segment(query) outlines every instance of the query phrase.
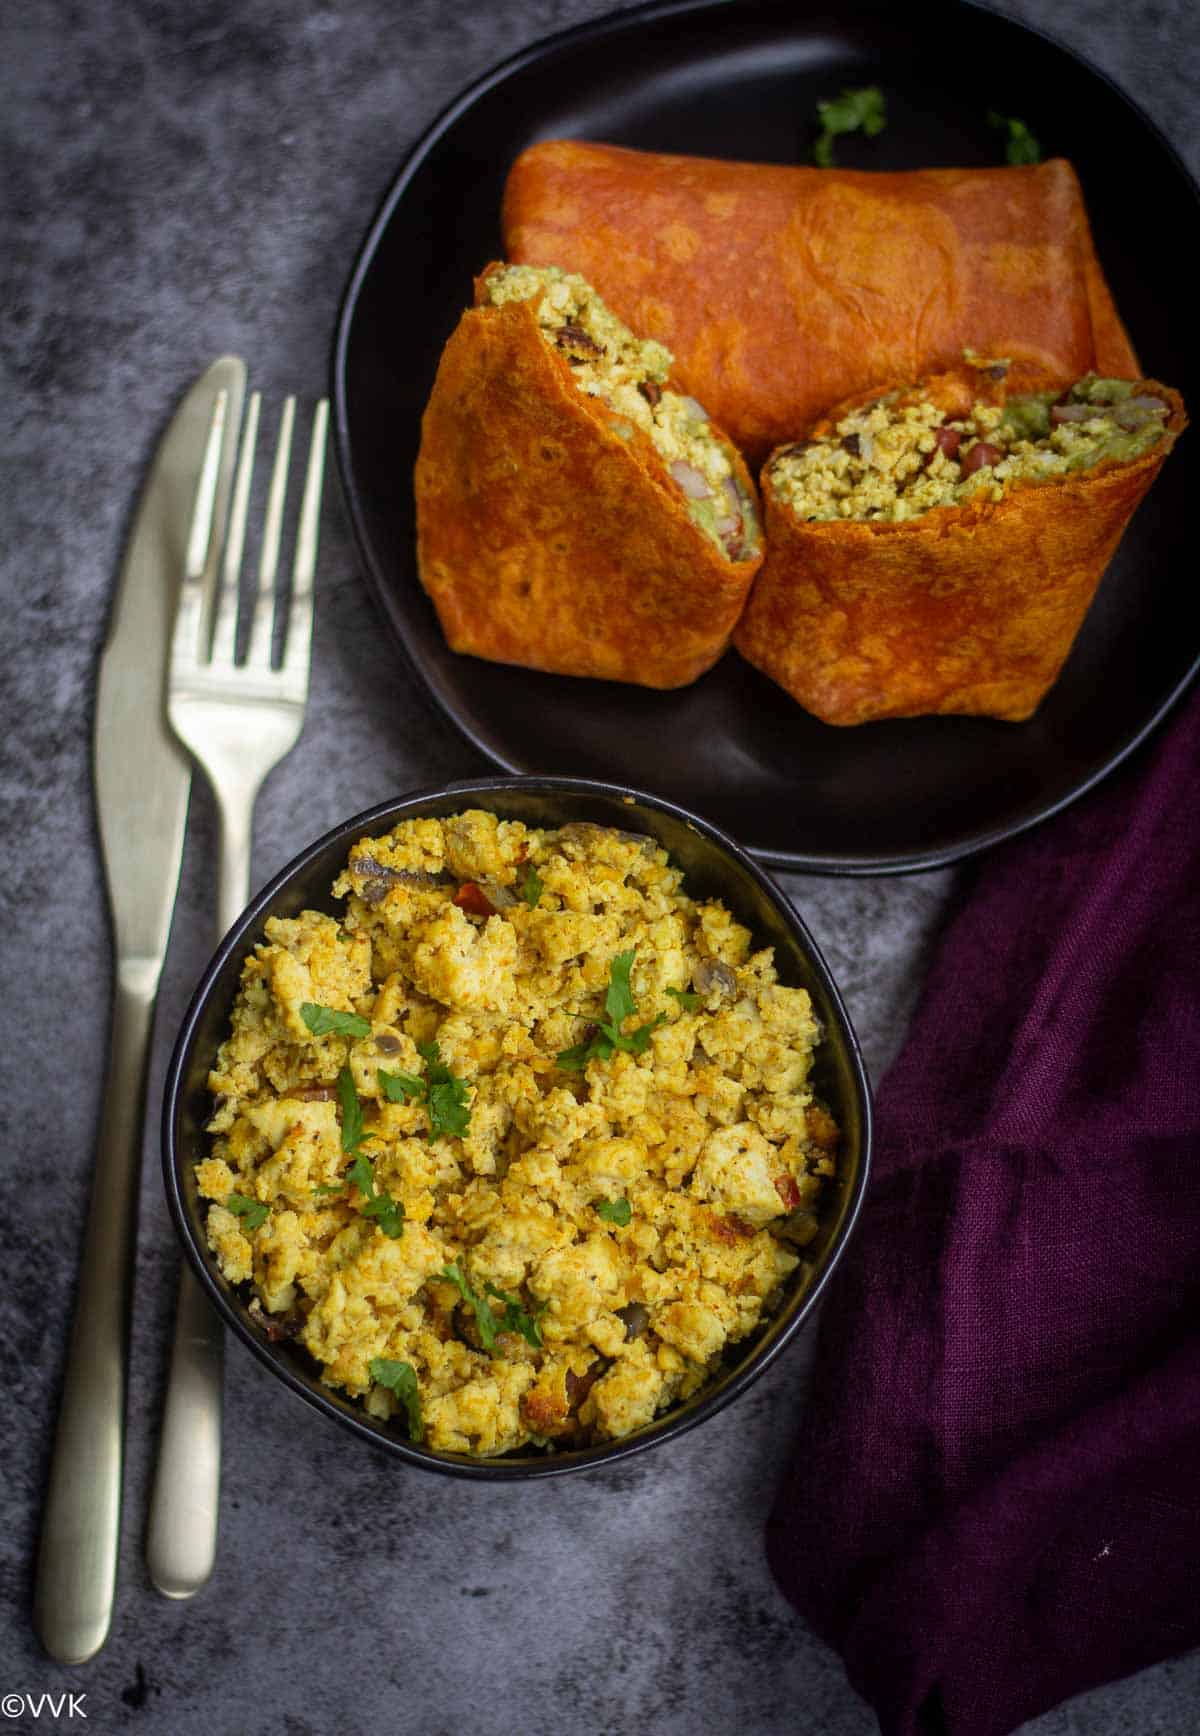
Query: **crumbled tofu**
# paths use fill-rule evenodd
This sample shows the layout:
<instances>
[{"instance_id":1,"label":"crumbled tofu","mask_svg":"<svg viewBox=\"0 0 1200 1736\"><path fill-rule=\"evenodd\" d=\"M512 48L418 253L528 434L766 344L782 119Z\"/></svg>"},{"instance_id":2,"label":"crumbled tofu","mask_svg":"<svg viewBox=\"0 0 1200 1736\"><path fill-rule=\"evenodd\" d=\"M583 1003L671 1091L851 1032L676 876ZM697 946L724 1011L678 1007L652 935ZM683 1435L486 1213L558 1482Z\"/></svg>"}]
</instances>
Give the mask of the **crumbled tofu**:
<instances>
[{"instance_id":1,"label":"crumbled tofu","mask_svg":"<svg viewBox=\"0 0 1200 1736\"><path fill-rule=\"evenodd\" d=\"M342 920L311 911L272 924L246 966L230 1029L209 1079L220 1098L196 1180L208 1202L208 1241L229 1281L250 1287L257 1317L315 1357L324 1379L404 1429L410 1414L391 1378L398 1367L412 1371L424 1440L438 1450L485 1455L620 1437L702 1387L726 1352L776 1308L836 1166L837 1125L813 1096L808 1072L821 1034L806 991L777 982L773 959L719 904L692 902L663 850L646 838L583 824L545 832L473 810L444 819L405 821L384 838L360 840L334 890L347 903ZM627 1047L596 1041L622 972L634 1007L615 1025ZM497 891L522 884L532 868L542 888L535 901ZM313 1007L343 1015L327 1031Z\"/></svg>"}]
</instances>

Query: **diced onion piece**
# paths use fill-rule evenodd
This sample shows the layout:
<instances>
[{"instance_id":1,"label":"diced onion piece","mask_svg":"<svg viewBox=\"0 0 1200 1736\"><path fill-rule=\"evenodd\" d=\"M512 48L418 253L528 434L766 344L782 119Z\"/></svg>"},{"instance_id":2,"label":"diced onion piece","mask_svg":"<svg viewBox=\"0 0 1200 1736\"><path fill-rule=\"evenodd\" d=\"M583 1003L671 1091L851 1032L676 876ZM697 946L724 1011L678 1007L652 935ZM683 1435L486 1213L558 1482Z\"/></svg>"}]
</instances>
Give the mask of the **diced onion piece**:
<instances>
[{"instance_id":1,"label":"diced onion piece","mask_svg":"<svg viewBox=\"0 0 1200 1736\"><path fill-rule=\"evenodd\" d=\"M480 887L488 900L496 910L514 907L518 901L512 892L490 876L481 876L479 882Z\"/></svg>"},{"instance_id":2,"label":"diced onion piece","mask_svg":"<svg viewBox=\"0 0 1200 1736\"><path fill-rule=\"evenodd\" d=\"M680 401L685 411L692 419L706 422L710 420L708 413L697 400L689 396L681 396Z\"/></svg>"},{"instance_id":3,"label":"diced onion piece","mask_svg":"<svg viewBox=\"0 0 1200 1736\"><path fill-rule=\"evenodd\" d=\"M682 460L673 460L669 467L671 475L689 498L699 500L711 497L711 490L707 481L699 470Z\"/></svg>"}]
</instances>

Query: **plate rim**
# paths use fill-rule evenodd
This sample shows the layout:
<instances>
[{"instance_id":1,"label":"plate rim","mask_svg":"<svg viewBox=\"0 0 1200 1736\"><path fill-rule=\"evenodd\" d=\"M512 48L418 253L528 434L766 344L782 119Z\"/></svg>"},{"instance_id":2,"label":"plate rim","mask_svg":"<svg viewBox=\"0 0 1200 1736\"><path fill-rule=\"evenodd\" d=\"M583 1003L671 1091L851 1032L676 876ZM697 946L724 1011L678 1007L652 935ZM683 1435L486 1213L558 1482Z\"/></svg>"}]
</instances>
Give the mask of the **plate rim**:
<instances>
[{"instance_id":1,"label":"plate rim","mask_svg":"<svg viewBox=\"0 0 1200 1736\"><path fill-rule=\"evenodd\" d=\"M450 99L413 143L384 192L364 236L339 301L330 360L333 442L342 494L368 586L426 700L484 757L512 776L553 776L536 763L513 758L489 731L464 718L437 671L429 669L415 653L405 622L389 603L389 590L378 567L351 461L346 383L348 350L359 297L382 240L411 181L447 132L484 96L510 78L564 46L617 33L663 18L733 10L742 0L649 0L642 4L617 9L541 37L494 64ZM977 828L927 850L856 852L789 851L739 838L743 848L757 861L786 872L854 878L901 875L942 869L967 860L1030 831L1085 797L1138 751L1168 717L1200 673L1200 645L1183 674L1132 734L1080 781L1061 794L1002 824ZM1086 70L1124 105L1172 161L1200 214L1200 183L1151 115L1088 55L1071 47L1049 30L998 11L984 0L939 0L945 11L979 13L1020 36L1032 35Z\"/></svg>"}]
</instances>

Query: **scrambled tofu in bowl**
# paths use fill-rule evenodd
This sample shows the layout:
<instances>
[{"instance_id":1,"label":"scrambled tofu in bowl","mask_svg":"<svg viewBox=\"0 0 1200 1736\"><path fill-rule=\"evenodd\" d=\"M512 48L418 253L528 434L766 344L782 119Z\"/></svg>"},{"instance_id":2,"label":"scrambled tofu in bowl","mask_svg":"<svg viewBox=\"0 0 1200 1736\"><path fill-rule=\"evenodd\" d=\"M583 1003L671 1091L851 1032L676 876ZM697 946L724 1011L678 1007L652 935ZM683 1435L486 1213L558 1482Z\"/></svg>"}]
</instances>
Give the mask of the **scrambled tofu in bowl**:
<instances>
[{"instance_id":1,"label":"scrambled tofu in bowl","mask_svg":"<svg viewBox=\"0 0 1200 1736\"><path fill-rule=\"evenodd\" d=\"M794 912L736 848L681 811L583 783L513 779L364 816L322 842L262 897L212 966L175 1055L168 1118L168 1188L193 1256L243 1335L302 1391L425 1463L513 1470L590 1463L684 1426L733 1395L795 1328L849 1229L865 1175L867 1106L860 1060L834 987ZM720 896L748 875L754 898ZM205 1115L185 1082L210 1091Z\"/></svg>"}]
</instances>

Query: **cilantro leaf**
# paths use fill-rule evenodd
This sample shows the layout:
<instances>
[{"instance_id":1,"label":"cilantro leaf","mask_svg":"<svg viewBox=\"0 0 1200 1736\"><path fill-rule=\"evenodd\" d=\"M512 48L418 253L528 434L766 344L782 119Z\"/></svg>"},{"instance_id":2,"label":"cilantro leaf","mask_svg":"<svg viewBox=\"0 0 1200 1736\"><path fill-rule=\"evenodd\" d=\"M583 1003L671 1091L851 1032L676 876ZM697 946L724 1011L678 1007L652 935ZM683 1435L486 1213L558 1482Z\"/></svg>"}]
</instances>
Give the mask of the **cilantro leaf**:
<instances>
[{"instance_id":1,"label":"cilantro leaf","mask_svg":"<svg viewBox=\"0 0 1200 1736\"><path fill-rule=\"evenodd\" d=\"M813 161L820 167L833 167L833 140L835 136L861 131L867 137L877 136L886 126L886 106L882 91L877 86L843 89L839 98L817 102L817 110L822 129L813 147Z\"/></svg>"},{"instance_id":2,"label":"cilantro leaf","mask_svg":"<svg viewBox=\"0 0 1200 1736\"><path fill-rule=\"evenodd\" d=\"M622 1022L637 1010L630 983L630 973L635 954L632 950L616 955L610 965L610 980L605 1002L608 1020L600 1022L589 1042L558 1052L557 1065L563 1070L580 1070L592 1059L607 1060L616 1048L631 1053L644 1053L648 1047L651 1033L666 1021L666 1015L661 1013L626 1036L620 1029Z\"/></svg>"},{"instance_id":3,"label":"cilantro leaf","mask_svg":"<svg viewBox=\"0 0 1200 1736\"><path fill-rule=\"evenodd\" d=\"M243 1220L244 1229L252 1231L256 1230L265 1222L269 1214L269 1205L236 1193L231 1193L224 1202L227 1210Z\"/></svg>"},{"instance_id":4,"label":"cilantro leaf","mask_svg":"<svg viewBox=\"0 0 1200 1736\"><path fill-rule=\"evenodd\" d=\"M611 1045L607 1045L601 1050L596 1046L603 1039L593 1039L591 1042L577 1045L560 1052L556 1055L556 1064L562 1070L569 1071L582 1070L594 1055L605 1060L612 1051Z\"/></svg>"},{"instance_id":5,"label":"cilantro leaf","mask_svg":"<svg viewBox=\"0 0 1200 1736\"><path fill-rule=\"evenodd\" d=\"M694 992L671 987L667 987L665 993L675 999L684 1010L693 1011L700 1005L701 999L700 995Z\"/></svg>"},{"instance_id":6,"label":"cilantro leaf","mask_svg":"<svg viewBox=\"0 0 1200 1736\"><path fill-rule=\"evenodd\" d=\"M321 1005L307 1002L302 1004L300 1011L302 1020L310 1031L317 1036L333 1033L359 1038L369 1036L371 1029L369 1021L355 1014L340 1011Z\"/></svg>"},{"instance_id":7,"label":"cilantro leaf","mask_svg":"<svg viewBox=\"0 0 1200 1736\"><path fill-rule=\"evenodd\" d=\"M520 895L531 910L537 907L544 889L544 884L532 864L529 863L524 881L519 888Z\"/></svg>"},{"instance_id":8,"label":"cilantro leaf","mask_svg":"<svg viewBox=\"0 0 1200 1736\"><path fill-rule=\"evenodd\" d=\"M422 1439L423 1431L418 1383L415 1371L407 1361L376 1358L369 1363L369 1372L372 1380L392 1391L402 1404L406 1413L408 1433L411 1441L418 1442Z\"/></svg>"},{"instance_id":9,"label":"cilantro leaf","mask_svg":"<svg viewBox=\"0 0 1200 1736\"><path fill-rule=\"evenodd\" d=\"M622 1198L611 1201L597 1201L594 1208L598 1216L604 1220L621 1227L627 1226L631 1220L632 1208L628 1199Z\"/></svg>"},{"instance_id":10,"label":"cilantro leaf","mask_svg":"<svg viewBox=\"0 0 1200 1736\"><path fill-rule=\"evenodd\" d=\"M312 1190L312 1197L316 1199L337 1195L344 1192L345 1184L342 1180L337 1183L329 1184L318 1184Z\"/></svg>"},{"instance_id":11,"label":"cilantro leaf","mask_svg":"<svg viewBox=\"0 0 1200 1736\"><path fill-rule=\"evenodd\" d=\"M470 1112L467 1102L468 1087L466 1082L453 1076L446 1064L441 1061L438 1042L418 1044L419 1051L427 1063L426 1100L429 1117L431 1138L437 1138L446 1135L461 1135L469 1129Z\"/></svg>"},{"instance_id":12,"label":"cilantro leaf","mask_svg":"<svg viewBox=\"0 0 1200 1736\"><path fill-rule=\"evenodd\" d=\"M1007 131L1005 154L1007 163L1012 166L1035 165L1043 161L1039 142L1024 121L1016 117L1005 116L993 111L988 114L988 124L995 128Z\"/></svg>"},{"instance_id":13,"label":"cilantro leaf","mask_svg":"<svg viewBox=\"0 0 1200 1736\"><path fill-rule=\"evenodd\" d=\"M365 1152L359 1152L348 1173L348 1179L354 1183L363 1197L364 1202L360 1209L363 1216L376 1220L382 1233L390 1239L397 1239L402 1235L405 1215L403 1204L394 1200L387 1192L377 1190L372 1162Z\"/></svg>"},{"instance_id":14,"label":"cilantro leaf","mask_svg":"<svg viewBox=\"0 0 1200 1736\"><path fill-rule=\"evenodd\" d=\"M425 1091L425 1081L419 1077L405 1073L391 1073L379 1068L377 1078L387 1100L393 1102L404 1102L412 1098L421 1098Z\"/></svg>"},{"instance_id":15,"label":"cilantro leaf","mask_svg":"<svg viewBox=\"0 0 1200 1736\"><path fill-rule=\"evenodd\" d=\"M351 1070L348 1064L340 1070L337 1081L337 1092L342 1111L341 1132L342 1149L349 1154L355 1153L364 1140L376 1136L373 1132L365 1129L361 1103L358 1097Z\"/></svg>"},{"instance_id":16,"label":"cilantro leaf","mask_svg":"<svg viewBox=\"0 0 1200 1736\"><path fill-rule=\"evenodd\" d=\"M389 1239L397 1239L402 1236L405 1218L405 1210L402 1202L396 1201L384 1190L362 1207L363 1215L376 1220L382 1233Z\"/></svg>"},{"instance_id":17,"label":"cilantro leaf","mask_svg":"<svg viewBox=\"0 0 1200 1736\"><path fill-rule=\"evenodd\" d=\"M630 973L635 955L634 949L616 955L610 965L610 983L606 994L605 1007L611 1022L618 1026L637 1009L630 984Z\"/></svg>"},{"instance_id":18,"label":"cilantro leaf","mask_svg":"<svg viewBox=\"0 0 1200 1736\"><path fill-rule=\"evenodd\" d=\"M465 1082L457 1079L450 1079L441 1083L430 1085L428 1092L428 1107L431 1137L435 1139L444 1135L461 1136L469 1130L470 1111L466 1101L467 1089Z\"/></svg>"},{"instance_id":19,"label":"cilantro leaf","mask_svg":"<svg viewBox=\"0 0 1200 1736\"><path fill-rule=\"evenodd\" d=\"M505 1303L505 1313L503 1329L519 1333L535 1348L541 1348L543 1343L539 1322L541 1316L550 1304L547 1299L531 1315L522 1305L519 1297L511 1295L489 1281L485 1286L486 1293Z\"/></svg>"},{"instance_id":20,"label":"cilantro leaf","mask_svg":"<svg viewBox=\"0 0 1200 1736\"><path fill-rule=\"evenodd\" d=\"M347 1173L347 1179L356 1186L366 1199L374 1198L375 1188L373 1164L365 1152L360 1152Z\"/></svg>"},{"instance_id":21,"label":"cilantro leaf","mask_svg":"<svg viewBox=\"0 0 1200 1736\"><path fill-rule=\"evenodd\" d=\"M455 1285L464 1300L474 1310L477 1326L485 1349L489 1354L494 1350L496 1337L501 1328L487 1301L472 1288L458 1264L454 1262L444 1266L441 1275Z\"/></svg>"},{"instance_id":22,"label":"cilantro leaf","mask_svg":"<svg viewBox=\"0 0 1200 1736\"><path fill-rule=\"evenodd\" d=\"M663 1013L659 1013L650 1021L638 1027L627 1036L617 1036L614 1040L617 1047L632 1053L643 1053L648 1048L651 1034L665 1022L667 1016Z\"/></svg>"}]
</instances>

